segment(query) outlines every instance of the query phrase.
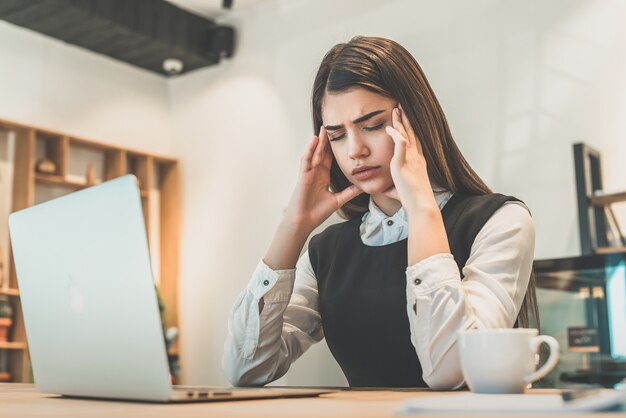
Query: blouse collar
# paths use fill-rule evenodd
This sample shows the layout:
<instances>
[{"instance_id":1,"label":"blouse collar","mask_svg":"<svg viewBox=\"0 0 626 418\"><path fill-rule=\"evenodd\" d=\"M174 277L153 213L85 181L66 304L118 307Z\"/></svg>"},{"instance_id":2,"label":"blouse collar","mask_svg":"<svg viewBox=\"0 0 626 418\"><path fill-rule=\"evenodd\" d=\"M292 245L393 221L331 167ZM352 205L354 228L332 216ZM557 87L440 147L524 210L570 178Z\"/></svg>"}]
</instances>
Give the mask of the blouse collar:
<instances>
[{"instance_id":1,"label":"blouse collar","mask_svg":"<svg viewBox=\"0 0 626 418\"><path fill-rule=\"evenodd\" d=\"M360 227L360 232L361 238L364 244L374 246L386 245L404 239L408 236L408 220L404 208L401 207L396 213L390 216L386 215L374 202L371 196L368 207L369 210L363 215ZM433 190L435 199L440 209L448 202L453 193L443 188L433 185Z\"/></svg>"}]
</instances>

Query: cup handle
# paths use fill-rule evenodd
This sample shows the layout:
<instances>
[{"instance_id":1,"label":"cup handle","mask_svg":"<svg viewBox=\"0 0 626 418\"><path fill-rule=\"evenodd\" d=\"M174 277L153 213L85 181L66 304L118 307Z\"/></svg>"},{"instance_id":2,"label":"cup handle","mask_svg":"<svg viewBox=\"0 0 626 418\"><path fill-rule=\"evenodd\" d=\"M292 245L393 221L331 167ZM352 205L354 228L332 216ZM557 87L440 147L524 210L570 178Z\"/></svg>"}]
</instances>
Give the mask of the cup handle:
<instances>
[{"instance_id":1,"label":"cup handle","mask_svg":"<svg viewBox=\"0 0 626 418\"><path fill-rule=\"evenodd\" d=\"M533 338L530 342L530 348L533 353L536 353L543 342L549 345L550 351L550 355L545 364L540 368L531 374L524 376L524 380L528 383L531 383L540 379L546 375L555 367L559 360L559 344L557 340L551 336L545 335L540 335Z\"/></svg>"}]
</instances>

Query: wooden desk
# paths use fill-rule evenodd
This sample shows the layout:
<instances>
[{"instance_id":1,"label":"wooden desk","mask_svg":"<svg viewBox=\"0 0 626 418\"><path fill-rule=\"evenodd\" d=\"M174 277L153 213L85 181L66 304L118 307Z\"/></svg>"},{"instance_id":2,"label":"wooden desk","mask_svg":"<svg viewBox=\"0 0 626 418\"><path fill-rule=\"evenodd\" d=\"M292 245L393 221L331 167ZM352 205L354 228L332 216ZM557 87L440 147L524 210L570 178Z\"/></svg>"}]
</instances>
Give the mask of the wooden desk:
<instances>
[{"instance_id":1,"label":"wooden desk","mask_svg":"<svg viewBox=\"0 0 626 418\"><path fill-rule=\"evenodd\" d=\"M66 418L79 417L102 418L129 417L173 417L177 418L194 417L209 418L213 417L236 418L259 417L263 418L300 417L322 418L341 417L368 418L397 417L396 412L404 399L419 396L448 396L451 392L409 391L388 391L384 390L366 391L344 391L323 395L318 398L280 399L245 401L184 404L158 404L91 400L69 399L53 395L38 393L33 385L19 384L0 384L0 416L5 417L58 417ZM574 415L581 418L590 417L626 417L626 412L607 414L605 413ZM432 416L440 418L457 416L438 414ZM532 418L541 418L542 414L532 414ZM413 416L423 418L428 416L421 414ZM544 417L556 417L553 413ZM515 415L522 418L527 415Z\"/></svg>"}]
</instances>

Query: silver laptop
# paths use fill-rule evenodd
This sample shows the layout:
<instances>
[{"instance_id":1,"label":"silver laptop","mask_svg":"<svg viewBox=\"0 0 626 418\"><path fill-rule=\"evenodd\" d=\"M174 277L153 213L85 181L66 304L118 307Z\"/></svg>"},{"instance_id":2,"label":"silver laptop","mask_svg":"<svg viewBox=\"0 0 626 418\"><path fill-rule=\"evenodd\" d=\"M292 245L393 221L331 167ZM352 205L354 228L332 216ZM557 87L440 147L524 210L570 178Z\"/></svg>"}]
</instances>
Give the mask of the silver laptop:
<instances>
[{"instance_id":1,"label":"silver laptop","mask_svg":"<svg viewBox=\"0 0 626 418\"><path fill-rule=\"evenodd\" d=\"M166 402L177 401L204 401L260 398L316 396L328 390L266 388L205 388L172 386L151 266L139 190L134 176L128 175L13 213L9 218L9 226L34 377L38 389L43 392L80 397Z\"/></svg>"}]
</instances>

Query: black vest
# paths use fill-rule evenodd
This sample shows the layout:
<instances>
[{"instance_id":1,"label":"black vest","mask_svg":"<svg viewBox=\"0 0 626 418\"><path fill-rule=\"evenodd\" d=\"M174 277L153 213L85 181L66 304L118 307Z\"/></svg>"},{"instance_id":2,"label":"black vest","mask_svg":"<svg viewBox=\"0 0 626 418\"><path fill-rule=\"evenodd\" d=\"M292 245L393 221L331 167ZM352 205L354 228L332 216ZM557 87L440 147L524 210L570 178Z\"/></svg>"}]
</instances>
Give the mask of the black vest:
<instances>
[{"instance_id":1,"label":"black vest","mask_svg":"<svg viewBox=\"0 0 626 418\"><path fill-rule=\"evenodd\" d=\"M309 257L318 282L320 311L324 332L329 348L343 371L351 387L425 387L420 364L414 347L411 342L406 299L407 239L383 246L366 246L360 238L360 217L349 221L333 225L311 239L309 246ZM451 251L461 272L467 260L476 235L495 211L508 201L519 201L515 198L498 194L476 196L454 194L443 208L442 215Z\"/></svg>"}]
</instances>

